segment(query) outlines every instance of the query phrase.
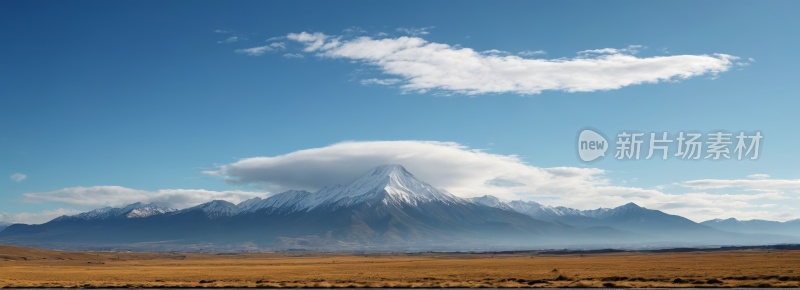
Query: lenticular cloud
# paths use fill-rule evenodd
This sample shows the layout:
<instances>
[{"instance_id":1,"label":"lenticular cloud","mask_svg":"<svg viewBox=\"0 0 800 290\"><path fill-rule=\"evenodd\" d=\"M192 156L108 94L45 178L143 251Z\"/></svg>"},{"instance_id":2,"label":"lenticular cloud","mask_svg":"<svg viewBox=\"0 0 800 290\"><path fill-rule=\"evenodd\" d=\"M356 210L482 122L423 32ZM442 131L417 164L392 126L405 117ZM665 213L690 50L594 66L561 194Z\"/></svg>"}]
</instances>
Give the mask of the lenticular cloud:
<instances>
[{"instance_id":1,"label":"lenticular cloud","mask_svg":"<svg viewBox=\"0 0 800 290\"><path fill-rule=\"evenodd\" d=\"M303 52L315 53L318 57L336 59L348 59L365 62L376 66L385 73L403 79L400 83L393 83L405 91L423 92L434 91L471 95L494 93L538 94L547 90L574 92L587 92L617 89L631 85L684 79L705 74L714 75L729 70L738 57L724 54L702 55L681 55L646 57L642 58L634 56L641 46L630 46L626 49L614 49L610 48L582 51L575 58L545 59L527 58L505 53L482 53L469 48L456 47L445 44L430 42L418 37L406 37L375 39L367 36L346 40L339 36L303 32L298 34L291 33L286 38L298 42L304 46Z\"/></svg>"}]
</instances>

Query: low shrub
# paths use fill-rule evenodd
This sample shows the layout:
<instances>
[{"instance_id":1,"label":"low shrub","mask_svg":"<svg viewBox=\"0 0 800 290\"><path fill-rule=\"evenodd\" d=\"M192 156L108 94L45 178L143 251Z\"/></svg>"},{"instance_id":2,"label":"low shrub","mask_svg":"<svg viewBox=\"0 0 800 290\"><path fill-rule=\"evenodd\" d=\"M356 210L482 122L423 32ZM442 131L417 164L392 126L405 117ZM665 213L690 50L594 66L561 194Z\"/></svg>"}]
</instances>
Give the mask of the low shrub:
<instances>
[{"instance_id":1,"label":"low shrub","mask_svg":"<svg viewBox=\"0 0 800 290\"><path fill-rule=\"evenodd\" d=\"M558 281L570 281L573 280L563 275L560 275L553 280Z\"/></svg>"}]
</instances>

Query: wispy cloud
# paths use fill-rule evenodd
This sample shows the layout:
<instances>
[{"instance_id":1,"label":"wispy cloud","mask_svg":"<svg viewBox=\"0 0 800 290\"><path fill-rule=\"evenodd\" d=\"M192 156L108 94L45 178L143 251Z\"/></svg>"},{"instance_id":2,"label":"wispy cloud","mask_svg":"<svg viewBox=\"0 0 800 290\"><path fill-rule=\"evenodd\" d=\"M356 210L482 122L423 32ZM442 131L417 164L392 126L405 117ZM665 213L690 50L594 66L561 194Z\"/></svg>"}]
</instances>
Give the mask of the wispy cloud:
<instances>
[{"instance_id":1,"label":"wispy cloud","mask_svg":"<svg viewBox=\"0 0 800 290\"><path fill-rule=\"evenodd\" d=\"M23 194L23 202L61 202L72 205L99 207L106 206L118 207L137 202L149 203L154 202L160 205L179 209L189 207L214 200L225 200L233 203L237 203L255 197L266 197L268 193L258 192L236 191L216 191L185 189L168 189L152 191L139 190L117 186L95 186L93 187L79 187L65 188L50 192L28 193Z\"/></svg>"},{"instance_id":2,"label":"wispy cloud","mask_svg":"<svg viewBox=\"0 0 800 290\"><path fill-rule=\"evenodd\" d=\"M343 30L343 32L351 34L364 34L368 32L366 30L359 27L352 26L354 27L348 28Z\"/></svg>"},{"instance_id":3,"label":"wispy cloud","mask_svg":"<svg viewBox=\"0 0 800 290\"><path fill-rule=\"evenodd\" d=\"M218 43L231 43L236 42L240 40L245 40L248 38L240 38L236 36L234 36L227 38L228 39L221 41L216 42Z\"/></svg>"},{"instance_id":4,"label":"wispy cloud","mask_svg":"<svg viewBox=\"0 0 800 290\"><path fill-rule=\"evenodd\" d=\"M766 174L752 174L747 176L748 178L757 179L766 179L770 178L770 175Z\"/></svg>"},{"instance_id":5,"label":"wispy cloud","mask_svg":"<svg viewBox=\"0 0 800 290\"><path fill-rule=\"evenodd\" d=\"M258 47L243 49L239 49L235 50L236 53L240 53L245 54L252 56L259 56L269 51L281 50L285 50L286 47L284 42L279 42L277 43L272 43L268 45Z\"/></svg>"},{"instance_id":6,"label":"wispy cloud","mask_svg":"<svg viewBox=\"0 0 800 290\"><path fill-rule=\"evenodd\" d=\"M633 45L620 49L609 48L579 51L579 56L571 59L529 59L503 53L478 52L471 49L430 42L418 37L406 37L375 39L368 37L345 39L339 36L303 32L298 34L290 33L286 38L304 44L304 52L314 52L321 58L348 59L373 65L387 74L396 76L404 81L400 88L405 91L422 93L433 91L471 95L497 93L537 94L547 90L571 92L587 92L617 89L631 85L679 80L707 74L713 76L729 70L738 57L724 54L702 55L675 55L639 58L633 55L644 46Z\"/></svg>"},{"instance_id":7,"label":"wispy cloud","mask_svg":"<svg viewBox=\"0 0 800 290\"><path fill-rule=\"evenodd\" d=\"M298 54L287 53L282 56L289 59L294 58L304 58L304 55L298 53Z\"/></svg>"},{"instance_id":8,"label":"wispy cloud","mask_svg":"<svg viewBox=\"0 0 800 290\"><path fill-rule=\"evenodd\" d=\"M492 50L483 51L480 53L487 54L493 54L497 55L498 54L510 54L509 52L505 51L501 51L496 49L492 49Z\"/></svg>"},{"instance_id":9,"label":"wispy cloud","mask_svg":"<svg viewBox=\"0 0 800 290\"><path fill-rule=\"evenodd\" d=\"M37 213L29 213L27 212L15 214L11 214L0 212L0 221L5 222L11 223L34 224L39 224L47 222L57 217L64 215L72 215L80 213L79 211L60 208L53 210L45 210L41 212Z\"/></svg>"},{"instance_id":10,"label":"wispy cloud","mask_svg":"<svg viewBox=\"0 0 800 290\"><path fill-rule=\"evenodd\" d=\"M401 27L396 29L396 31L400 32L414 36L422 35L426 35L429 34L428 29L430 29L434 28L434 26L430 26L430 27L417 28L411 27L413 28L407 28Z\"/></svg>"},{"instance_id":11,"label":"wispy cloud","mask_svg":"<svg viewBox=\"0 0 800 290\"><path fill-rule=\"evenodd\" d=\"M235 31L233 30L220 30L218 29L213 32L218 33L232 33Z\"/></svg>"},{"instance_id":12,"label":"wispy cloud","mask_svg":"<svg viewBox=\"0 0 800 290\"><path fill-rule=\"evenodd\" d=\"M370 79L360 80L361 84L366 85L372 84L385 85L392 85L400 82L403 80L391 78L393 79L382 79L372 78L374 79Z\"/></svg>"},{"instance_id":13,"label":"wispy cloud","mask_svg":"<svg viewBox=\"0 0 800 290\"><path fill-rule=\"evenodd\" d=\"M623 49L607 48L602 49L586 50L577 52L577 54L581 55L604 54L620 54L624 53L637 54L641 48L647 48L640 45L629 45L628 47Z\"/></svg>"},{"instance_id":14,"label":"wispy cloud","mask_svg":"<svg viewBox=\"0 0 800 290\"><path fill-rule=\"evenodd\" d=\"M520 52L519 51L518 55L526 56L530 56L542 54L546 54L548 53L543 50L531 51L532 50L528 50Z\"/></svg>"},{"instance_id":15,"label":"wispy cloud","mask_svg":"<svg viewBox=\"0 0 800 290\"><path fill-rule=\"evenodd\" d=\"M16 182L20 182L27 178L27 175L19 173L17 173L10 176L10 179L16 181Z\"/></svg>"},{"instance_id":16,"label":"wispy cloud","mask_svg":"<svg viewBox=\"0 0 800 290\"><path fill-rule=\"evenodd\" d=\"M748 176L755 179L722 180L718 179L708 179L687 181L683 183L683 186L698 189L738 188L750 190L760 190L764 191L775 190L796 189L800 189L800 179L791 180L773 179L767 179L769 176L765 174L757 174Z\"/></svg>"},{"instance_id":17,"label":"wispy cloud","mask_svg":"<svg viewBox=\"0 0 800 290\"><path fill-rule=\"evenodd\" d=\"M274 42L276 43L272 43L268 46L275 48L276 49L285 50L286 48L286 44L283 42Z\"/></svg>"},{"instance_id":18,"label":"wispy cloud","mask_svg":"<svg viewBox=\"0 0 800 290\"><path fill-rule=\"evenodd\" d=\"M268 45L267 46L253 47L255 48L239 49L235 50L236 53L240 53L245 54L252 56L259 56L264 54L265 52L274 50L274 48L273 48Z\"/></svg>"}]
</instances>

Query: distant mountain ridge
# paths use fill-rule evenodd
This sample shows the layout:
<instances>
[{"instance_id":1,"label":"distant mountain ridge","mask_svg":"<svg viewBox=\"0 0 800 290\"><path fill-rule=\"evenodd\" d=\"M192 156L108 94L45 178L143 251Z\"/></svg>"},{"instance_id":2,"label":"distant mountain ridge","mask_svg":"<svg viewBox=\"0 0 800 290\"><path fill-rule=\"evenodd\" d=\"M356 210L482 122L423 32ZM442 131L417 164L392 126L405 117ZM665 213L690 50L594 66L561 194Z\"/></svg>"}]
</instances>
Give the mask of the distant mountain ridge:
<instances>
[{"instance_id":1,"label":"distant mountain ridge","mask_svg":"<svg viewBox=\"0 0 800 290\"><path fill-rule=\"evenodd\" d=\"M733 234L695 223L687 219L640 207L631 203L613 209L579 210L562 207L551 207L532 202L521 201L505 202L495 197L461 198L419 180L400 165L385 165L374 168L350 185L331 185L314 192L291 190L265 198L254 198L238 204L217 200L180 210L138 203L121 208L103 208L71 216L63 216L41 225L12 225L0 233L0 243L19 244L37 243L47 247L128 245L143 244L149 246L214 245L218 247L236 244L254 247L304 248L309 247L346 249L388 249L409 248L469 249L501 246L528 247L536 245L603 244L625 244L663 241L674 242L744 244L800 241L794 237Z\"/></svg>"},{"instance_id":2,"label":"distant mountain ridge","mask_svg":"<svg viewBox=\"0 0 800 290\"><path fill-rule=\"evenodd\" d=\"M302 191L288 191L262 199L256 198L236 204L218 200L181 210L162 208L152 205L135 204L122 209L104 208L73 216L65 216L41 225L14 225L0 234L0 240L15 243L69 244L74 245L86 244L99 245L143 243L194 244L224 244L241 243L282 247L393 247L456 247L460 249L478 246L553 244L580 242L614 243L622 241L647 241L649 236L603 227L578 228L563 224L540 220L515 211L480 205L420 181L400 165L385 165L373 169L354 182L346 186L332 185L314 192ZM154 214L141 218L128 217L133 211L145 209Z\"/></svg>"},{"instance_id":3,"label":"distant mountain ridge","mask_svg":"<svg viewBox=\"0 0 800 290\"><path fill-rule=\"evenodd\" d=\"M146 204L139 202L120 208L106 207L70 216L62 216L55 219L52 221L69 220L89 220L102 219L125 218L141 218L177 211L176 209L161 207L154 203Z\"/></svg>"},{"instance_id":4,"label":"distant mountain ridge","mask_svg":"<svg viewBox=\"0 0 800 290\"><path fill-rule=\"evenodd\" d=\"M473 202L498 208L509 209L543 220L558 222L580 227L601 226L606 226L622 230L647 234L667 238L684 235L716 236L720 237L729 235L729 233L787 235L800 236L800 220L780 226L778 222L761 221L757 223L763 227L749 226L745 223L732 223L730 219L723 222L707 221L699 224L680 216L667 214L657 210L652 210L641 207L634 203L630 203L614 208L600 208L592 210L580 210L571 208L547 206L533 201L526 201L518 200L505 202L496 197L489 195L469 199Z\"/></svg>"},{"instance_id":5,"label":"distant mountain ridge","mask_svg":"<svg viewBox=\"0 0 800 290\"><path fill-rule=\"evenodd\" d=\"M754 234L768 234L791 235L800 236L800 219L796 219L784 222L770 221L754 219L755 220L738 220L734 218L727 219L715 219L702 222L701 224L717 229L727 231Z\"/></svg>"},{"instance_id":6,"label":"distant mountain ridge","mask_svg":"<svg viewBox=\"0 0 800 290\"><path fill-rule=\"evenodd\" d=\"M11 223L5 222L1 222L0 220L0 232L1 232L6 228L11 225Z\"/></svg>"}]
</instances>

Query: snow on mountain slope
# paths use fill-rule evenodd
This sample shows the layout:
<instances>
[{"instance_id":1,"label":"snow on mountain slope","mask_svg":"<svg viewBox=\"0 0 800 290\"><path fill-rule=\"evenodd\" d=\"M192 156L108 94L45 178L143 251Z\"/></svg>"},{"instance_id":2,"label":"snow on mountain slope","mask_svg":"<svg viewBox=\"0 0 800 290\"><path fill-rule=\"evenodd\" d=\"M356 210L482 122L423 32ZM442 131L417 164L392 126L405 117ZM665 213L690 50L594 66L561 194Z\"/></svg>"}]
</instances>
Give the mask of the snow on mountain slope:
<instances>
[{"instance_id":1,"label":"snow on mountain slope","mask_svg":"<svg viewBox=\"0 0 800 290\"><path fill-rule=\"evenodd\" d=\"M457 197L443 190L440 190L428 184L417 179L403 167L400 165L384 165L373 169L359 179L335 193L329 198L324 201L327 203L334 203L340 206L347 206L371 199L385 190L389 198L382 201L386 203L404 203L412 205L416 205L420 202L438 201L447 204L468 202L465 200Z\"/></svg>"},{"instance_id":2,"label":"snow on mountain slope","mask_svg":"<svg viewBox=\"0 0 800 290\"><path fill-rule=\"evenodd\" d=\"M485 195L480 197L469 198L468 200L475 204L483 205L491 207L498 208L506 210L514 210L513 207L494 196L489 195Z\"/></svg>"},{"instance_id":3,"label":"snow on mountain slope","mask_svg":"<svg viewBox=\"0 0 800 290\"><path fill-rule=\"evenodd\" d=\"M120 208L107 207L96 209L91 211L70 216L62 216L54 219L54 221L70 219L91 220L97 220L115 218L142 218L176 211L176 209L158 206L155 203L145 204L139 202Z\"/></svg>"},{"instance_id":4,"label":"snow on mountain slope","mask_svg":"<svg viewBox=\"0 0 800 290\"><path fill-rule=\"evenodd\" d=\"M532 201L528 201L516 200L508 203L509 207L518 212L531 216L542 219L546 219L554 217L561 216L562 214L552 206L548 206Z\"/></svg>"},{"instance_id":5,"label":"snow on mountain slope","mask_svg":"<svg viewBox=\"0 0 800 290\"><path fill-rule=\"evenodd\" d=\"M221 200L216 200L206 203L193 207L178 211L173 214L187 213L200 211L207 217L212 219L222 217L228 217L233 216L239 213L239 207L229 202Z\"/></svg>"},{"instance_id":6,"label":"snow on mountain slope","mask_svg":"<svg viewBox=\"0 0 800 290\"><path fill-rule=\"evenodd\" d=\"M77 219L90 220L120 217L133 218L140 218L167 213L178 214L201 210L205 216L211 219L260 212L269 214L280 213L286 214L301 211L309 211L316 208L329 207L331 210L377 199L387 205L397 206L404 204L416 207L419 203L438 202L446 204L463 204L470 203L519 212L539 219L552 220L567 216L579 216L601 218L624 214L625 212L637 210L638 206L627 205L613 210L602 208L591 210L579 210L571 208L546 206L536 202L520 200L505 202L491 195L466 199L455 196L444 190L440 190L416 178L401 165L384 165L372 169L350 185L329 185L313 193L302 190L290 190L263 199L258 197L244 201L237 205L226 201L216 200L179 211L150 204L137 203L121 208L106 207L72 216L64 216L57 219Z\"/></svg>"},{"instance_id":7,"label":"snow on mountain slope","mask_svg":"<svg viewBox=\"0 0 800 290\"><path fill-rule=\"evenodd\" d=\"M261 200L251 206L243 207L241 203L239 207L242 213L251 213L260 211L269 213L280 212L287 213L305 209L308 207L308 203L313 203L315 196L311 192L300 190L290 190L269 197ZM243 202L243 203L251 201L250 200Z\"/></svg>"},{"instance_id":8,"label":"snow on mountain slope","mask_svg":"<svg viewBox=\"0 0 800 290\"><path fill-rule=\"evenodd\" d=\"M620 217L643 212L647 212L648 210L639 206L631 202L621 206L612 209L608 209L602 212L596 213L594 217L603 219L604 218Z\"/></svg>"},{"instance_id":9,"label":"snow on mountain slope","mask_svg":"<svg viewBox=\"0 0 800 290\"><path fill-rule=\"evenodd\" d=\"M273 213L278 212L289 213L297 211L308 211L321 206L331 206L332 208L345 207L375 198L386 192L387 197L381 201L388 204L397 204L404 203L412 205L416 205L421 202L439 201L446 204L455 203L467 203L464 199L459 198L443 190L439 190L428 184L417 179L403 167L399 165L384 165L372 169L363 176L348 186L335 185L327 186L313 193L306 191L291 190L266 198L251 206L244 207L240 205L244 213L261 212Z\"/></svg>"},{"instance_id":10,"label":"snow on mountain slope","mask_svg":"<svg viewBox=\"0 0 800 290\"><path fill-rule=\"evenodd\" d=\"M5 222L0 222L0 232L1 232L6 228L11 225L11 223Z\"/></svg>"},{"instance_id":11,"label":"snow on mountain slope","mask_svg":"<svg viewBox=\"0 0 800 290\"><path fill-rule=\"evenodd\" d=\"M510 209L540 219L551 220L566 216L581 216L599 218L611 210L607 208L600 208L593 210L581 210L559 206L560 207L554 207L540 204L539 202L518 200L508 202L504 202L495 197L490 195L481 197L468 199L473 203L504 209Z\"/></svg>"},{"instance_id":12,"label":"snow on mountain slope","mask_svg":"<svg viewBox=\"0 0 800 290\"><path fill-rule=\"evenodd\" d=\"M255 198L250 199L242 202L237 205L239 212L246 212L253 208L258 206L263 200L263 199L259 197L255 197Z\"/></svg>"}]
</instances>

